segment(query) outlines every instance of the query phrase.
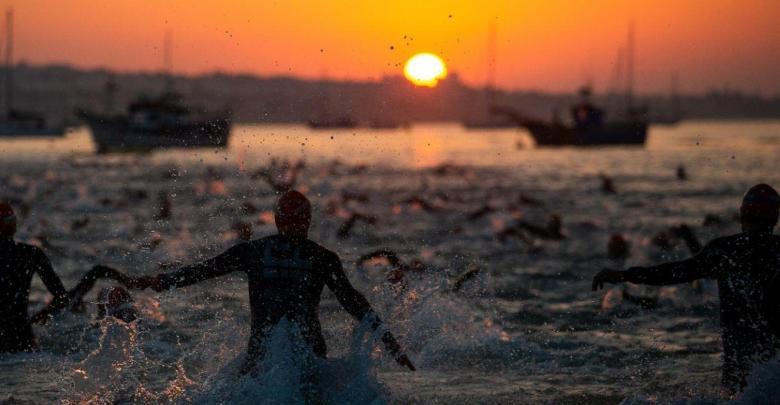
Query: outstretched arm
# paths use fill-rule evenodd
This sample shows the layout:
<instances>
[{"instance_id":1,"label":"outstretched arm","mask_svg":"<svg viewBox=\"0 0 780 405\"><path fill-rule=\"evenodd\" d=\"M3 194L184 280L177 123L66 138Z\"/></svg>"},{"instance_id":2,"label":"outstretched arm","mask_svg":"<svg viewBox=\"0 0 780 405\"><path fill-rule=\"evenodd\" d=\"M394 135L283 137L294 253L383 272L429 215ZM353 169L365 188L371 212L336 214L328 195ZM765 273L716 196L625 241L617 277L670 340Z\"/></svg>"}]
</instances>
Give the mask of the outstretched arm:
<instances>
[{"instance_id":1,"label":"outstretched arm","mask_svg":"<svg viewBox=\"0 0 780 405\"><path fill-rule=\"evenodd\" d=\"M373 311L365 297L352 286L345 274L340 260L334 255L328 261L326 265L330 268L329 274L326 279L326 284L334 293L338 301L345 309L348 313L361 322L367 316L371 316L372 322L371 326L374 331L381 326L381 321L377 315ZM387 349L393 356L399 364L413 371L416 369L406 355L401 352L401 347L391 332L387 331L382 336L382 341Z\"/></svg>"},{"instance_id":2,"label":"outstretched arm","mask_svg":"<svg viewBox=\"0 0 780 405\"><path fill-rule=\"evenodd\" d=\"M242 270L247 247L247 244L242 243L235 246L215 257L196 264L183 267L173 273L161 274L149 277L143 277L137 281L140 286L150 286L156 291L160 291L187 286L236 271Z\"/></svg>"},{"instance_id":3,"label":"outstretched arm","mask_svg":"<svg viewBox=\"0 0 780 405\"><path fill-rule=\"evenodd\" d=\"M137 288L135 280L110 267L101 265L96 265L84 275L76 287L67 292L67 294L71 309L79 307L83 301L83 297L93 288L98 279L103 279L107 278L115 280L129 288ZM44 322L51 315L55 313L62 308L54 301L31 318L32 323Z\"/></svg>"},{"instance_id":4,"label":"outstretched arm","mask_svg":"<svg viewBox=\"0 0 780 405\"><path fill-rule=\"evenodd\" d=\"M688 259L649 267L633 267L623 271L605 269L596 274L593 279L592 288L595 291L603 287L605 283L613 284L623 282L630 282L638 284L654 285L658 286L665 285L670 285L693 281L697 279L711 277L715 275L719 269L719 263L722 257L714 246L710 243L696 255Z\"/></svg>"}]
</instances>

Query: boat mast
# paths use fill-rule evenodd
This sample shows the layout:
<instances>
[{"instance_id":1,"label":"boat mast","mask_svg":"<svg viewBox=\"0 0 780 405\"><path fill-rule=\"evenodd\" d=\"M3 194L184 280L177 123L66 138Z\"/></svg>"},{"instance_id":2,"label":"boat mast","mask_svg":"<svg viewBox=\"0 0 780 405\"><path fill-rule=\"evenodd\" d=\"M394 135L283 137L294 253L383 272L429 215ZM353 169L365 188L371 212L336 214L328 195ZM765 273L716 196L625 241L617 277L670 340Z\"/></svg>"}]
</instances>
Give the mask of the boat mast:
<instances>
[{"instance_id":1,"label":"boat mast","mask_svg":"<svg viewBox=\"0 0 780 405\"><path fill-rule=\"evenodd\" d=\"M13 68L14 70L13 61L13 9L9 7L6 12L6 38L5 61L5 99L6 117L10 119L13 107Z\"/></svg>"},{"instance_id":2,"label":"boat mast","mask_svg":"<svg viewBox=\"0 0 780 405\"><path fill-rule=\"evenodd\" d=\"M634 21L631 20L628 31L626 50L626 102L628 110L633 108L633 96L634 74Z\"/></svg>"}]
</instances>

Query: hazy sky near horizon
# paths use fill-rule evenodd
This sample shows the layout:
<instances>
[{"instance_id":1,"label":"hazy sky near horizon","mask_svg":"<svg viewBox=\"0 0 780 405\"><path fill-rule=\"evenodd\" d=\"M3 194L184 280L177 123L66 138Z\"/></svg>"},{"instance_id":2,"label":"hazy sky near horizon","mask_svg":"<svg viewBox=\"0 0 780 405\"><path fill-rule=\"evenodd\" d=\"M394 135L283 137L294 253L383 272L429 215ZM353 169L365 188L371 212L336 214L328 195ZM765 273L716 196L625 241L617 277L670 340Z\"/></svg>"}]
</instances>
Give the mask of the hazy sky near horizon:
<instances>
[{"instance_id":1,"label":"hazy sky near horizon","mask_svg":"<svg viewBox=\"0 0 780 405\"><path fill-rule=\"evenodd\" d=\"M401 73L404 61L416 52L428 51L441 55L451 72L457 72L465 82L477 85L485 83L489 62L489 28L493 23L496 34L494 60L496 84L505 88L569 91L588 81L601 91L613 87L619 49L625 45L630 20L635 22L635 81L638 92L669 92L672 74L677 71L681 92L700 92L725 86L766 94L780 94L780 0L571 0L441 1L431 0L359 1L326 0L250 1L226 0L126 0L104 1L74 0L0 0L0 7L13 6L15 17L15 57L29 63L68 63L83 67L104 67L126 71L159 70L163 67L163 38L167 30L173 33L173 66L176 73L195 74L218 70L228 72L363 80Z\"/></svg>"}]
</instances>

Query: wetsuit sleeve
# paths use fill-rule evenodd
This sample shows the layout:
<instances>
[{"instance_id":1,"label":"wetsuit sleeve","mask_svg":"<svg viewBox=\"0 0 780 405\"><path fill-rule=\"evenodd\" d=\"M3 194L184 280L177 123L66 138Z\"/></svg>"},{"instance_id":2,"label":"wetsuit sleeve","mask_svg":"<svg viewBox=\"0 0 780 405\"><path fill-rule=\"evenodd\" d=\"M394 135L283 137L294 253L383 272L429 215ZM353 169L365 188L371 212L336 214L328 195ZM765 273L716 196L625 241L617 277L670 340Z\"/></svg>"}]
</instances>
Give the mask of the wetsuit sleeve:
<instances>
[{"instance_id":1,"label":"wetsuit sleeve","mask_svg":"<svg viewBox=\"0 0 780 405\"><path fill-rule=\"evenodd\" d=\"M33 254L33 261L34 270L39 276L48 290L54 297L52 304L53 307L58 309L64 307L68 304L68 294L61 281L53 269L50 261L46 255L40 250L36 248Z\"/></svg>"},{"instance_id":2,"label":"wetsuit sleeve","mask_svg":"<svg viewBox=\"0 0 780 405\"><path fill-rule=\"evenodd\" d=\"M366 316L370 316L372 330L378 329L382 323L380 319L372 309L370 305L364 296L352 286L343 270L342 264L339 258L335 254L326 259L326 265L329 270L326 280L326 284L333 292L339 302L349 314L359 321L362 321ZM388 330L382 336L382 340L385 346L392 355L397 356L400 352L400 345Z\"/></svg>"},{"instance_id":3,"label":"wetsuit sleeve","mask_svg":"<svg viewBox=\"0 0 780 405\"><path fill-rule=\"evenodd\" d=\"M780 273L777 273L769 285L765 295L767 299L766 315L773 333L780 339Z\"/></svg>"},{"instance_id":4,"label":"wetsuit sleeve","mask_svg":"<svg viewBox=\"0 0 780 405\"><path fill-rule=\"evenodd\" d=\"M654 285L658 286L665 285L670 285L688 282L703 278L716 278L721 267L720 264L724 257L716 242L712 242L706 246L697 254L689 259L648 267L632 267L625 271L624 276L626 281L638 284Z\"/></svg>"},{"instance_id":5,"label":"wetsuit sleeve","mask_svg":"<svg viewBox=\"0 0 780 405\"><path fill-rule=\"evenodd\" d=\"M70 292L70 299L74 302L81 302L83 298L94 286L99 279L112 279L120 283L129 288L133 288L131 279L117 270L107 266L100 265L96 265L82 277L80 281Z\"/></svg>"},{"instance_id":6,"label":"wetsuit sleeve","mask_svg":"<svg viewBox=\"0 0 780 405\"><path fill-rule=\"evenodd\" d=\"M183 267L172 273L159 275L161 284L164 289L178 288L191 285L202 281L224 275L233 272L243 270L248 248L248 244L242 243L231 248L219 255L215 257L199 263Z\"/></svg>"}]
</instances>

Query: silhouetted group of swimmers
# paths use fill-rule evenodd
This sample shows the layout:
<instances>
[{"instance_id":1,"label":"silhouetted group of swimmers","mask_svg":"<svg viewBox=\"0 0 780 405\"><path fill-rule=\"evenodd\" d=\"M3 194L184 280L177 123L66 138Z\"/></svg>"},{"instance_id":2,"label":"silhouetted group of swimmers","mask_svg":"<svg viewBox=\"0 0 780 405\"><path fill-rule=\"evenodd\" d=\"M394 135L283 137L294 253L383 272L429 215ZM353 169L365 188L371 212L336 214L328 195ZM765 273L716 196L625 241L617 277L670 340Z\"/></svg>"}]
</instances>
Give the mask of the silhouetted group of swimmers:
<instances>
[{"instance_id":1,"label":"silhouetted group of swimmers","mask_svg":"<svg viewBox=\"0 0 780 405\"><path fill-rule=\"evenodd\" d=\"M379 335L387 351L401 365L411 370L416 369L391 332L386 329L363 295L353 288L344 271L338 255L310 240L308 234L311 221L311 203L302 193L290 190L301 167L294 165L286 180L281 181L264 172L260 175L283 192L273 211L278 234L250 241L242 241L216 257L163 274L133 278L105 266L96 266L70 291L66 290L41 249L15 241L16 217L10 204L0 204L0 353L37 350L31 324L45 321L57 311L67 308L76 311L83 309L83 297L99 279L112 279L130 289L152 289L159 292L190 285L233 272L244 272L248 279L251 316L251 331L243 373L251 373L266 349L263 343L272 327L285 318L299 326L303 340L315 354L325 358L327 351L318 316L320 297L325 286L332 290L338 301L355 319L367 321ZM695 255L690 259L648 267L632 267L624 271L605 269L595 275L592 282L594 292L609 283L665 285L690 282L709 277L718 281L724 358L722 386L727 396L734 396L743 390L753 365L774 358L780 345L780 284L777 274L780 267L780 238L772 233L779 219L780 197L771 186L760 184L748 189L740 209L742 233L715 239L702 248L688 227L672 228L668 234L684 239ZM101 291L99 299L99 314L130 322L137 318L130 295L122 286ZM407 275L424 270L425 265L417 260L406 264L391 250L379 250L359 258L358 265L376 258L387 260L390 266L386 281L403 285ZM558 240L563 238L560 217L552 216L545 227L521 221L506 230L507 234L526 232L545 239ZM54 297L48 306L32 317L27 314L31 279L36 273ZM481 271L473 266L452 283L455 291ZM609 249L614 256L625 255L626 241L613 237ZM351 222L361 220L353 215ZM350 225L342 233L348 234Z\"/></svg>"},{"instance_id":2,"label":"silhouetted group of swimmers","mask_svg":"<svg viewBox=\"0 0 780 405\"><path fill-rule=\"evenodd\" d=\"M265 349L263 343L269 330L284 318L297 325L305 342L317 356L326 356L326 347L318 317L319 302L324 287L328 286L342 306L359 321L367 320L376 332L383 324L362 294L353 288L346 276L337 255L307 238L311 220L311 204L304 195L296 191L287 191L278 201L274 213L278 234L253 241L239 243L219 256L198 264L183 267L172 273L133 278L105 266L95 266L72 291L66 291L43 251L36 247L14 241L16 218L10 204L0 204L0 256L2 260L0 271L0 316L6 321L0 324L0 353L37 350L31 324L45 321L49 316L67 307L77 311L83 304L83 297L99 279L112 279L128 288L161 291L185 286L232 272L244 272L248 275L252 325L244 372L249 374ZM120 286L101 293L99 313L130 322L137 316L132 306L132 297ZM28 301L32 277L38 274L55 299L33 318L28 315ZM381 339L387 350L399 364L414 371L414 367L390 331L380 330Z\"/></svg>"}]
</instances>

